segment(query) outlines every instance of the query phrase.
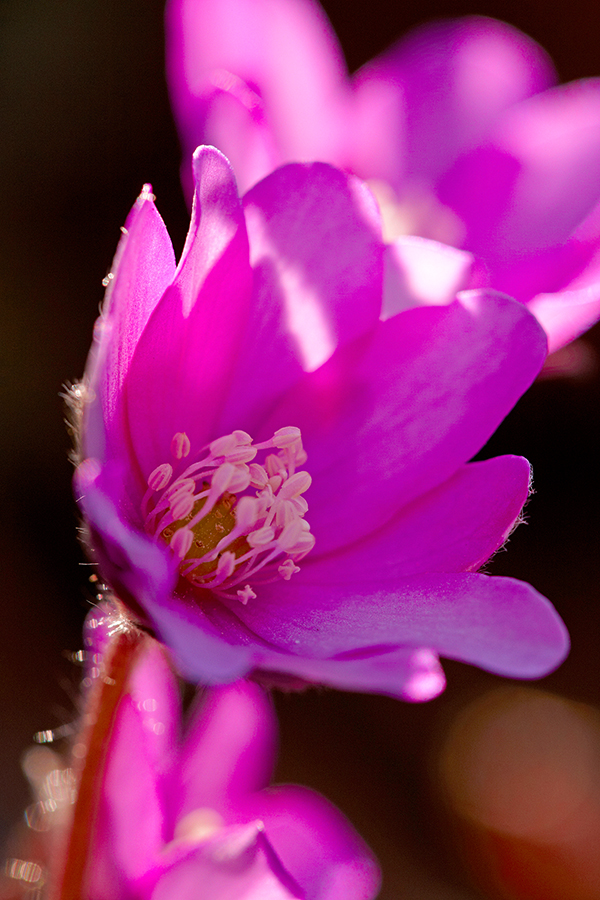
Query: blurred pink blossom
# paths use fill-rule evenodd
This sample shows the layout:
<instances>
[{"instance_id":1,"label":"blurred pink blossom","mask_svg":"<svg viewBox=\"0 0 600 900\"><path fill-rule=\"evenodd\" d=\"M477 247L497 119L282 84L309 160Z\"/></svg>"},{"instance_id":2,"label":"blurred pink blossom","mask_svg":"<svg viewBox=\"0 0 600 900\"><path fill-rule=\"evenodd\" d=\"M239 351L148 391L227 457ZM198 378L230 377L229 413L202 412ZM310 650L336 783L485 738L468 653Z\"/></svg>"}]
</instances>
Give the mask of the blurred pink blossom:
<instances>
[{"instance_id":1,"label":"blurred pink blossom","mask_svg":"<svg viewBox=\"0 0 600 900\"><path fill-rule=\"evenodd\" d=\"M371 900L379 888L379 872L372 854L342 814L319 794L299 786L282 785L268 788L276 752L277 725L271 703L262 689L248 681L210 690L196 700L182 732L179 690L162 647L148 637L142 643L115 716L106 750L94 824L91 828L84 900L249 900L255 898L322 900ZM102 608L87 616L86 647L98 643L95 633L111 621Z\"/></svg>"},{"instance_id":2,"label":"blurred pink blossom","mask_svg":"<svg viewBox=\"0 0 600 900\"><path fill-rule=\"evenodd\" d=\"M528 304L548 333L551 352L585 331L600 315L600 80L589 80L556 87L553 67L544 52L531 39L501 22L475 16L421 26L349 79L336 37L319 6L309 0L171 0L167 5L167 69L173 108L184 150L183 180L191 193L191 154L198 144L214 144L230 158L243 191L284 162L323 160L369 180L381 204L389 241L404 233L438 240L474 254L477 267L463 287L491 286Z\"/></svg>"}]
</instances>

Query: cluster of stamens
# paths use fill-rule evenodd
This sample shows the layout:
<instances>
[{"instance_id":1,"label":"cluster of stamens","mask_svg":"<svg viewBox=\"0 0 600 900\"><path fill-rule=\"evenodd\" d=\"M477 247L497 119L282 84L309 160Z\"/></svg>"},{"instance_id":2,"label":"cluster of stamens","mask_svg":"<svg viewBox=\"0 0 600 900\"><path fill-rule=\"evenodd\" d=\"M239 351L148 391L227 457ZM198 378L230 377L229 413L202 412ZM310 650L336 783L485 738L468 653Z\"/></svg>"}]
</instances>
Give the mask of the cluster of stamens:
<instances>
[{"instance_id":1,"label":"cluster of stamens","mask_svg":"<svg viewBox=\"0 0 600 900\"><path fill-rule=\"evenodd\" d=\"M186 433L174 434L171 444L172 463L162 463L151 472L142 506L146 532L166 542L180 561L179 572L195 586L212 590L225 597L236 598L245 604L257 595L249 584L265 583L278 576L287 580L300 569L297 564L314 546L314 538L304 517L309 505L302 495L312 483L307 471L296 471L306 460L299 429L291 426L278 429L270 440L256 444L244 431L235 431L212 442L200 453L201 458L185 466L192 448ZM262 465L254 461L260 450L266 453Z\"/></svg>"}]
</instances>

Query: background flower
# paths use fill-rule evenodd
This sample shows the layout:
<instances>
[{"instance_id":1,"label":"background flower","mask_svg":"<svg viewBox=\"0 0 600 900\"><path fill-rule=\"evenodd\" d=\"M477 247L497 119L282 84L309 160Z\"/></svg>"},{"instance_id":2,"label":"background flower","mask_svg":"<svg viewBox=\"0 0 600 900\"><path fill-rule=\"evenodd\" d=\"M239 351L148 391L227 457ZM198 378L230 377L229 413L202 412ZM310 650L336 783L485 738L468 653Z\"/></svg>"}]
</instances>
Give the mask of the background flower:
<instances>
[{"instance_id":1,"label":"background flower","mask_svg":"<svg viewBox=\"0 0 600 900\"><path fill-rule=\"evenodd\" d=\"M600 240L600 81L587 81L554 88L555 76L547 56L531 39L498 21L474 17L426 25L403 39L349 80L336 38L318 5L306 0L170 0L167 11L167 60L173 106L182 137L184 181L190 191L190 158L197 144L214 143L231 159L243 190L284 162L321 159L370 179L381 205L390 240L404 233L436 239L471 252L482 262L471 285L488 284L529 304L549 335L553 351L586 330L600 316L600 281L598 274Z\"/></svg>"},{"instance_id":2,"label":"background flower","mask_svg":"<svg viewBox=\"0 0 600 900\"><path fill-rule=\"evenodd\" d=\"M208 899L259 896L313 900L368 900L376 895L380 875L371 853L340 812L319 795L301 786L281 785L268 788L275 759L277 727L273 709L264 691L247 681L208 692L197 698L182 735L179 690L162 647L150 639L143 639L124 693L119 702L107 747L88 859L85 893L87 900L136 897ZM101 609L88 616L87 645L94 640L94 629L104 629L107 610ZM101 667L96 653L94 672Z\"/></svg>"},{"instance_id":3,"label":"background flower","mask_svg":"<svg viewBox=\"0 0 600 900\"><path fill-rule=\"evenodd\" d=\"M83 458L74 481L101 573L125 602L151 620L189 678L216 684L260 669L344 688L379 691L419 701L438 694L444 683L436 653L478 664L505 675L539 677L561 661L568 645L563 626L549 604L525 583L473 574L508 537L530 489L526 460L508 457L466 465L536 375L546 354L544 333L521 305L503 296L473 292L445 306L412 309L382 318L383 251L376 208L362 184L323 164L284 167L251 190L240 206L229 164L215 149L201 147L195 155L196 196L188 240L176 270L166 232L146 188L131 213L115 260L84 383ZM257 499L238 499L234 532L260 548L284 509L274 490L291 498L294 479L310 478L292 470L297 458L313 479L296 527L308 522L317 545L288 543L288 512L282 520L286 527L265 540L280 569L238 574L226 532L211 554L192 552L197 537L204 547L207 533L189 530L228 485L231 497L257 487ZM249 436L274 448L256 475L246 464L254 457ZM272 443L290 425L302 436L303 447ZM269 495L272 513L256 530L253 510ZM217 569L198 575L197 562L214 560ZM229 479L217 491L217 477Z\"/></svg>"}]
</instances>

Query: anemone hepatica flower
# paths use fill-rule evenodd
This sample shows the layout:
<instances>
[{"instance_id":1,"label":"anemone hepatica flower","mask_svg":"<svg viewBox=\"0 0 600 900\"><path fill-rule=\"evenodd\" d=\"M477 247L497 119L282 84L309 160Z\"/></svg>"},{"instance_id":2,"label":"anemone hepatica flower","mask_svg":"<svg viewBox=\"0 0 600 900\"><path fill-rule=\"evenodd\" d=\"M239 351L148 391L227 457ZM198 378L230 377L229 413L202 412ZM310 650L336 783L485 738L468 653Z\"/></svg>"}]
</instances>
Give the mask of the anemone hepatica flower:
<instances>
[{"instance_id":1,"label":"anemone hepatica flower","mask_svg":"<svg viewBox=\"0 0 600 900\"><path fill-rule=\"evenodd\" d=\"M303 787L285 785L268 788L276 750L276 720L264 690L247 681L209 690L192 711L182 738L178 687L160 645L148 638L141 646L116 711L106 751L87 856L89 860L82 893L85 900L248 900L256 898L322 900L369 900L376 895L380 876L372 854L342 814L321 796ZM103 627L103 612L88 618L88 627Z\"/></svg>"},{"instance_id":2,"label":"anemone hepatica flower","mask_svg":"<svg viewBox=\"0 0 600 900\"><path fill-rule=\"evenodd\" d=\"M600 314L600 81L592 80L555 87L555 74L544 52L530 39L501 22L475 17L431 24L417 30L349 79L336 39L321 9L309 0L171 0L167 7L167 65L173 107L183 143L185 181L191 186L189 160L200 142L217 145L231 160L243 191L285 161L323 160L370 180L381 204L390 240L403 232L439 240L474 254L479 262L466 287L489 285L529 304L549 335L551 351L568 342L594 323Z\"/></svg>"},{"instance_id":3,"label":"anemone hepatica flower","mask_svg":"<svg viewBox=\"0 0 600 900\"><path fill-rule=\"evenodd\" d=\"M566 651L565 629L548 602L525 583L476 573L509 534L528 494L529 464L514 456L468 463L535 377L545 357L545 334L523 305L494 292L470 291L443 305L403 309L404 294L383 291L384 247L378 210L369 191L358 180L324 164L283 166L239 200L231 168L219 151L201 147L194 156L196 191L190 229L179 265L147 187L133 208L118 249L84 382L76 391L83 399L82 460L76 475L76 488L103 579L171 646L183 674L208 683L226 682L251 672L426 700L444 688L437 653L513 676L536 677L557 665ZM440 264L438 275L451 292L455 271ZM418 256L406 263L406 276L420 272Z\"/></svg>"}]
</instances>

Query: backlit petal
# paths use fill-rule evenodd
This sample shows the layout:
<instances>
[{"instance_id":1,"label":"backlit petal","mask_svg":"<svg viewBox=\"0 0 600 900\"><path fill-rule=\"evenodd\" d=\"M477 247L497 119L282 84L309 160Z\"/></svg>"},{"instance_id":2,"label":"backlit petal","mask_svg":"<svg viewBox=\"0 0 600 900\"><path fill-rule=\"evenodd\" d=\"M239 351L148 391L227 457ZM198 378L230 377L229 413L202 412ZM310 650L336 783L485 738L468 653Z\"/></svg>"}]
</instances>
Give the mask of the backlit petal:
<instances>
[{"instance_id":1,"label":"backlit petal","mask_svg":"<svg viewBox=\"0 0 600 900\"><path fill-rule=\"evenodd\" d=\"M186 432L196 452L214 436L213 429L225 396L245 330L249 311L251 280L246 229L232 171L224 157L212 148L200 148L195 156L197 192L189 233L174 281L154 311L138 343L127 381L127 410L131 439L144 479L157 465L169 461L171 441L175 433Z\"/></svg>"},{"instance_id":2,"label":"backlit petal","mask_svg":"<svg viewBox=\"0 0 600 900\"><path fill-rule=\"evenodd\" d=\"M303 379L295 389L289 392L266 426L267 430L292 419L301 428L314 482L307 496L311 511L311 527L316 539L316 552L321 554L359 539L386 524L402 505L442 483L479 450L540 370L545 357L546 341L543 331L522 305L500 295L470 292L449 306L411 309L381 324L372 337L345 347L323 366Z\"/></svg>"}]
</instances>

